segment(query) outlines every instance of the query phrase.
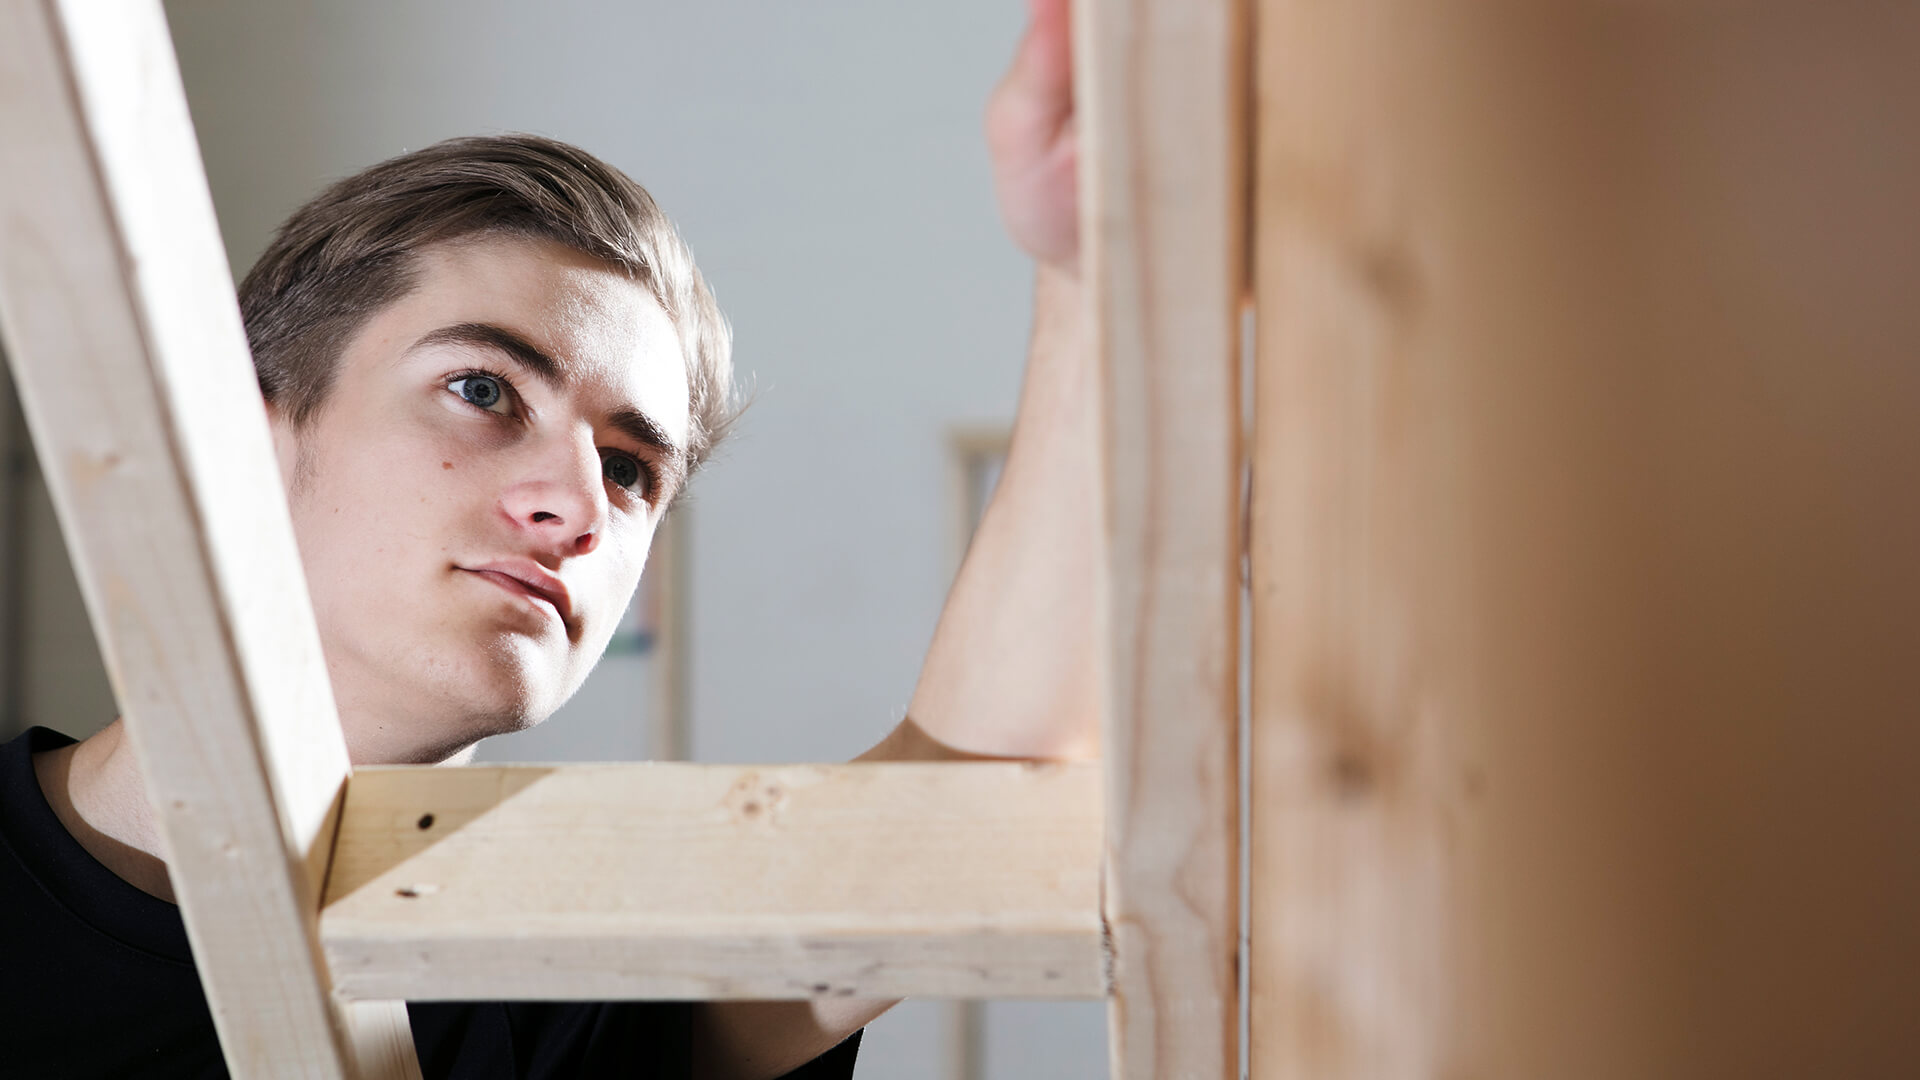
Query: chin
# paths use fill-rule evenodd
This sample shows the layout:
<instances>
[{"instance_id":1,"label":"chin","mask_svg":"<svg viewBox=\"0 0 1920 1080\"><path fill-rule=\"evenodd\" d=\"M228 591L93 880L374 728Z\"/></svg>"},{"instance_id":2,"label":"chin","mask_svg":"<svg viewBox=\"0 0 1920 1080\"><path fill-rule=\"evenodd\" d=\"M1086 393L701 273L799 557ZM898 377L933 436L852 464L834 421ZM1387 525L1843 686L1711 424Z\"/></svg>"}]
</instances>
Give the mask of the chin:
<instances>
[{"instance_id":1,"label":"chin","mask_svg":"<svg viewBox=\"0 0 1920 1080\"><path fill-rule=\"evenodd\" d=\"M526 730L543 720L548 712L529 708L500 709L495 701L490 708L449 706L449 711L436 710L435 714L417 717L404 733L395 736L382 730L370 739L350 740L350 745L359 742L352 756L355 764L433 765L447 763L463 763L474 746L484 738Z\"/></svg>"},{"instance_id":2,"label":"chin","mask_svg":"<svg viewBox=\"0 0 1920 1080\"><path fill-rule=\"evenodd\" d=\"M550 716L571 692L572 683L555 669L551 656L528 655L525 649L508 646L485 650L461 663L446 663L445 655L409 665L407 671L389 671L383 683L394 690L385 699L398 707L386 712L378 731L348 732L354 764L440 764L462 756L483 738L527 730Z\"/></svg>"},{"instance_id":3,"label":"chin","mask_svg":"<svg viewBox=\"0 0 1920 1080\"><path fill-rule=\"evenodd\" d=\"M457 757L485 738L522 731L549 718L586 678L590 665L580 665L571 651L516 632L501 632L476 639L462 634L434 642L386 640L386 647L350 651L357 663L336 666L336 689L344 679L362 690L345 696L360 706L341 715L350 725L347 744L355 765L436 765Z\"/></svg>"},{"instance_id":4,"label":"chin","mask_svg":"<svg viewBox=\"0 0 1920 1080\"><path fill-rule=\"evenodd\" d=\"M498 697L475 697L456 703L451 711L443 715L443 722L434 726L445 737L438 741L441 746L451 745L457 750L494 736L511 734L527 730L544 721L557 709L558 702L549 700L549 695L505 695Z\"/></svg>"}]
</instances>

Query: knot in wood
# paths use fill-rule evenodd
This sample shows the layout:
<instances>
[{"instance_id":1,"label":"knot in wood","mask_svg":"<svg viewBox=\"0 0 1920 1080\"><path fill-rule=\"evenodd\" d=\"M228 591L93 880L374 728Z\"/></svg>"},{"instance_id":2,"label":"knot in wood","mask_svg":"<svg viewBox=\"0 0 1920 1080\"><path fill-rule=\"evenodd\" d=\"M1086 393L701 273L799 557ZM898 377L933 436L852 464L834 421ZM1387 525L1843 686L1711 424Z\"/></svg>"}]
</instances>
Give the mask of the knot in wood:
<instances>
[{"instance_id":1,"label":"knot in wood","mask_svg":"<svg viewBox=\"0 0 1920 1080\"><path fill-rule=\"evenodd\" d=\"M756 772L748 772L735 781L728 793L725 804L732 817L743 822L773 822L784 805L787 797L785 787L775 778L765 777Z\"/></svg>"}]
</instances>

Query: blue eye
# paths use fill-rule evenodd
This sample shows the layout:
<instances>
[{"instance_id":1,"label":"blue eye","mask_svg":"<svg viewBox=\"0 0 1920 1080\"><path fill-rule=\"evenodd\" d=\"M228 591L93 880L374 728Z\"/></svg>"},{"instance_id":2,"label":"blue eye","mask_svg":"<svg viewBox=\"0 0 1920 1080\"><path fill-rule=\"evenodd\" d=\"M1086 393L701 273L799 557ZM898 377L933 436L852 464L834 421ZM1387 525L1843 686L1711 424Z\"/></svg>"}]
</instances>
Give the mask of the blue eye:
<instances>
[{"instance_id":1,"label":"blue eye","mask_svg":"<svg viewBox=\"0 0 1920 1080\"><path fill-rule=\"evenodd\" d=\"M484 375L468 375L450 380L447 385L448 389L462 397L468 403L485 410L505 413L511 409L501 407L507 404L506 388L501 379Z\"/></svg>"},{"instance_id":2,"label":"blue eye","mask_svg":"<svg viewBox=\"0 0 1920 1080\"><path fill-rule=\"evenodd\" d=\"M632 488L646 479L645 471L637 460L630 456L622 453L608 453L603 458L603 474L606 479L623 488Z\"/></svg>"}]
</instances>

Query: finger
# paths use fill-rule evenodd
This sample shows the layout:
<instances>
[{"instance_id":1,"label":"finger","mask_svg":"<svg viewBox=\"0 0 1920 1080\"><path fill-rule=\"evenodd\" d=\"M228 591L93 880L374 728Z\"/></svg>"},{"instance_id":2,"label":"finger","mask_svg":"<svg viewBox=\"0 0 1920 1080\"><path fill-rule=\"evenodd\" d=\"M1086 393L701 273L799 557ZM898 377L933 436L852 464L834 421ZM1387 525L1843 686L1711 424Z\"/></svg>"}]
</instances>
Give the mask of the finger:
<instances>
[{"instance_id":1,"label":"finger","mask_svg":"<svg viewBox=\"0 0 1920 1080\"><path fill-rule=\"evenodd\" d=\"M1015 59L990 99L987 124L989 143L997 158L1024 160L1041 154L1069 125L1073 112L1068 0L1030 0L1031 20L1016 52Z\"/></svg>"},{"instance_id":2,"label":"finger","mask_svg":"<svg viewBox=\"0 0 1920 1080\"><path fill-rule=\"evenodd\" d=\"M1072 97L1071 28L1071 0L1029 0L1030 21L1008 79L1026 92L1041 97L1059 100L1060 108L1070 108Z\"/></svg>"},{"instance_id":3,"label":"finger","mask_svg":"<svg viewBox=\"0 0 1920 1080\"><path fill-rule=\"evenodd\" d=\"M1070 95L1072 80L1071 45L1071 0L1030 0L1031 22L1028 37L1028 44L1032 65L1031 73L1037 88Z\"/></svg>"}]
</instances>

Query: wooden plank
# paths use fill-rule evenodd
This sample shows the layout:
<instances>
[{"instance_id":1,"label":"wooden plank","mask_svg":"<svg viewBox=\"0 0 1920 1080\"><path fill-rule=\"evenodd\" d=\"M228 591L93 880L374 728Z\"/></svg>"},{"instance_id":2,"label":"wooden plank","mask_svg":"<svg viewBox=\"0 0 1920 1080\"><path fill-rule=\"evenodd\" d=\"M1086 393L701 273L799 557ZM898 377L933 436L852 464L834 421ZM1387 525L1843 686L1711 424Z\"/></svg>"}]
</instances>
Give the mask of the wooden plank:
<instances>
[{"instance_id":1,"label":"wooden plank","mask_svg":"<svg viewBox=\"0 0 1920 1080\"><path fill-rule=\"evenodd\" d=\"M1114 1077L1225 1079L1239 1076L1237 682L1241 517L1239 322L1244 283L1245 49L1244 6L1227 0L1086 0L1075 9L1086 281L1103 368L1108 657L1105 744L1108 810L1105 911L1112 947L1110 1039Z\"/></svg>"},{"instance_id":2,"label":"wooden plank","mask_svg":"<svg viewBox=\"0 0 1920 1080\"><path fill-rule=\"evenodd\" d=\"M360 997L426 999L796 998L814 996L1088 997L1104 992L1098 908L1099 780L1094 766L1010 763L741 766L641 764L363 769L351 781L321 920L325 950L341 992Z\"/></svg>"},{"instance_id":3,"label":"wooden plank","mask_svg":"<svg viewBox=\"0 0 1920 1080\"><path fill-rule=\"evenodd\" d=\"M1253 1077L1488 1077L1898 1076L1920 1071L1914 971L1920 960L1920 790L1909 774L1920 753L1920 506L1919 323L1911 291L1919 279L1920 11L1909 5L1504 5L1264 0L1259 14L1258 365L1254 500Z\"/></svg>"},{"instance_id":4,"label":"wooden plank","mask_svg":"<svg viewBox=\"0 0 1920 1080\"><path fill-rule=\"evenodd\" d=\"M1380 114L1376 79L1387 58L1357 59L1369 25L1383 5L1359 5L1351 12L1305 2L1264 3L1259 14L1255 423L1250 554L1253 604L1250 858L1250 1076L1272 1080L1299 1075L1342 1079L1449 1075L1444 969L1448 829L1466 803L1459 766L1449 773L1443 744L1460 717L1438 711L1419 634L1436 628L1419 619L1422 560L1442 557L1444 510L1424 500L1443 445L1429 417L1432 370L1412 361L1425 344L1403 303L1425 222L1407 222L1398 159L1380 161L1406 134L1401 117Z\"/></svg>"},{"instance_id":5,"label":"wooden plank","mask_svg":"<svg viewBox=\"0 0 1920 1080\"><path fill-rule=\"evenodd\" d=\"M0 324L28 418L168 851L170 872L231 1071L239 1077L338 1077L351 1071L344 1021L331 1002L315 939L316 888L347 763L218 231L159 3L13 1L0 6L0 139L9 149L0 183Z\"/></svg>"}]
</instances>

